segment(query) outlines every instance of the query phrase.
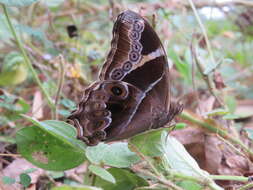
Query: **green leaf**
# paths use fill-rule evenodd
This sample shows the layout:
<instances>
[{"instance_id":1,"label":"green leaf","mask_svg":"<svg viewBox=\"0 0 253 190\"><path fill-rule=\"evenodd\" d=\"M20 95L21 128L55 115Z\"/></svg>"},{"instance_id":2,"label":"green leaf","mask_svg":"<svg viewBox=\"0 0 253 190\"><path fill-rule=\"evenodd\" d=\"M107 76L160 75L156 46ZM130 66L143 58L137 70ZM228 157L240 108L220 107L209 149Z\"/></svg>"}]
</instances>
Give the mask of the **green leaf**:
<instances>
[{"instance_id":1,"label":"green leaf","mask_svg":"<svg viewBox=\"0 0 253 190\"><path fill-rule=\"evenodd\" d=\"M72 168L77 166L81 164L85 159L85 150L83 142L76 139L76 133L75 128L68 124L64 122L51 120L45 121L40 122L27 116L25 117L36 125L35 126L27 127L22 129L18 131L16 135L16 139L18 147L18 151L20 152L22 156L35 165L44 169L51 170L60 171Z\"/></svg>"},{"instance_id":2,"label":"green leaf","mask_svg":"<svg viewBox=\"0 0 253 190\"><path fill-rule=\"evenodd\" d=\"M222 190L222 188L215 184L210 177L208 172L205 171L201 169L200 168L197 163L190 155L185 149L183 145L173 137L167 136L167 133L163 133L162 136L162 144L161 151L163 152L164 168L169 171L172 170L185 175L198 178L203 180L204 181L208 181L210 186L211 186L218 190Z\"/></svg>"},{"instance_id":3,"label":"green leaf","mask_svg":"<svg viewBox=\"0 0 253 190\"><path fill-rule=\"evenodd\" d=\"M105 180L114 184L116 183L115 179L108 171L103 168L93 165L91 165L90 164L89 169L91 172Z\"/></svg>"},{"instance_id":4,"label":"green leaf","mask_svg":"<svg viewBox=\"0 0 253 190\"><path fill-rule=\"evenodd\" d=\"M189 154L185 149L183 145L173 137L167 136L167 134L163 132L161 151L165 153L163 158L165 162L163 162L169 165L167 166L165 165L168 169L168 166L178 172L182 173L189 176L202 177L207 177L208 173L200 169L197 163Z\"/></svg>"},{"instance_id":5,"label":"green leaf","mask_svg":"<svg viewBox=\"0 0 253 190\"><path fill-rule=\"evenodd\" d=\"M109 145L102 143L98 144L97 146L91 147L87 147L86 151L86 155L90 162L97 164L103 163L107 165L121 168L124 167L128 167L135 163L139 161L139 157L134 153L129 150L127 143L117 142L119 143L114 143Z\"/></svg>"},{"instance_id":6,"label":"green leaf","mask_svg":"<svg viewBox=\"0 0 253 190\"><path fill-rule=\"evenodd\" d=\"M103 163L103 158L106 151L109 146L108 144L100 143L98 145L94 146L88 146L86 149L86 156L89 161L94 164L98 164L96 165Z\"/></svg>"},{"instance_id":7,"label":"green leaf","mask_svg":"<svg viewBox=\"0 0 253 190\"><path fill-rule=\"evenodd\" d=\"M95 186L97 186L102 188L105 190L132 190L138 187L147 186L148 186L148 184L144 179L129 171L125 169L113 168L111 168L106 171L110 172L113 175L116 180L116 184L113 184L99 177L96 178L95 182Z\"/></svg>"},{"instance_id":8,"label":"green leaf","mask_svg":"<svg viewBox=\"0 0 253 190\"><path fill-rule=\"evenodd\" d=\"M28 174L24 173L22 173L19 175L20 181L20 182L24 187L28 187L31 183L31 178Z\"/></svg>"},{"instance_id":9,"label":"green leaf","mask_svg":"<svg viewBox=\"0 0 253 190\"><path fill-rule=\"evenodd\" d=\"M135 148L142 153L147 156L160 156L162 153L160 149L161 145L161 134L164 130L165 131L169 129L160 129L156 130L152 130L144 133L142 133L131 138L129 142L130 144L129 143L130 148ZM131 145L132 144L136 147L131 147Z\"/></svg>"},{"instance_id":10,"label":"green leaf","mask_svg":"<svg viewBox=\"0 0 253 190\"><path fill-rule=\"evenodd\" d=\"M139 161L139 157L133 152L129 150L128 145L127 143L120 142L118 143L114 143L108 146L103 157L103 162L107 165L108 165L121 168L128 167L129 167Z\"/></svg>"},{"instance_id":11,"label":"green leaf","mask_svg":"<svg viewBox=\"0 0 253 190\"><path fill-rule=\"evenodd\" d=\"M50 190L103 190L100 188L88 186L82 186L84 185L80 186L74 186L62 185L64 186L55 187Z\"/></svg>"},{"instance_id":12,"label":"green leaf","mask_svg":"<svg viewBox=\"0 0 253 190\"><path fill-rule=\"evenodd\" d=\"M7 6L19 7L26 6L30 5L35 2L39 0L0 0L0 4L1 3Z\"/></svg>"},{"instance_id":13,"label":"green leaf","mask_svg":"<svg viewBox=\"0 0 253 190\"><path fill-rule=\"evenodd\" d=\"M2 179L3 183L9 185L14 184L16 182L15 179L7 176L3 176Z\"/></svg>"},{"instance_id":14,"label":"green leaf","mask_svg":"<svg viewBox=\"0 0 253 190\"><path fill-rule=\"evenodd\" d=\"M27 68L22 55L19 53L14 51L6 55L4 59L2 69L0 73L0 86L4 86L15 85L19 84L26 80L28 73Z\"/></svg>"}]
</instances>

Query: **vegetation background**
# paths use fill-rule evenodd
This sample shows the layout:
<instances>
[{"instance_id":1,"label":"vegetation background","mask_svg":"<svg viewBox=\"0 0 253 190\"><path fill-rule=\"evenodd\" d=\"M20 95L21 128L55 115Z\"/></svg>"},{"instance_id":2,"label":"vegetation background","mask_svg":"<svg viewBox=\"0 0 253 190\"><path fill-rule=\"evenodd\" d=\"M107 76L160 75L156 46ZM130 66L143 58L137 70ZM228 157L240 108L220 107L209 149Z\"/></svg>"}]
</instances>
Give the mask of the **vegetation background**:
<instances>
[{"instance_id":1,"label":"vegetation background","mask_svg":"<svg viewBox=\"0 0 253 190\"><path fill-rule=\"evenodd\" d=\"M253 66L252 62L253 38L253 1L249 0L204 1L192 0L118 0L18 0L0 0L0 114L0 189L41 189L68 190L72 189L83 190L103 189L108 190L139 190L150 189L154 190L173 189L181 190L222 189L252 189L253 161L252 141L253 137ZM76 139L76 130L64 122L66 118L75 107L86 86L95 80L109 50L113 23L118 13L127 9L135 11L144 16L152 25L161 39L168 55L168 59L172 67L171 71L172 91L174 99L180 100L186 105L183 113L176 118L177 124L167 137L167 129L153 131L133 137L128 141L106 144L102 143L95 147L87 147ZM74 29L75 33L70 33L69 29Z\"/></svg>"}]
</instances>

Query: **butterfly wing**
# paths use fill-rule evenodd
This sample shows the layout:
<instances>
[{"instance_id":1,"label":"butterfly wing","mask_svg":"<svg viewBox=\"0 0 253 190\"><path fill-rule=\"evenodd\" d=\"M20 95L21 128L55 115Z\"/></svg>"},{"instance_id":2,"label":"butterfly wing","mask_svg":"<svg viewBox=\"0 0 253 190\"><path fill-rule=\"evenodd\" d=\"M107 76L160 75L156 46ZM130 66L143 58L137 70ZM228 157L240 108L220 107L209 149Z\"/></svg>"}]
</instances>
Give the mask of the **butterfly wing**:
<instances>
[{"instance_id":1,"label":"butterfly wing","mask_svg":"<svg viewBox=\"0 0 253 190\"><path fill-rule=\"evenodd\" d=\"M113 38L111 44L111 49L100 73L100 80L119 80L130 84L136 87L145 93L145 97L139 105L136 112L127 126L117 121L120 121L122 117L120 113L115 114L114 120L115 126L113 123L107 130L107 139L110 140L126 138L134 134L144 131L148 129L162 126L168 122L168 115L170 107L169 78L169 69L165 51L159 38L156 33L146 20L136 13L128 10L119 15L115 23L113 30Z\"/></svg>"}]
</instances>

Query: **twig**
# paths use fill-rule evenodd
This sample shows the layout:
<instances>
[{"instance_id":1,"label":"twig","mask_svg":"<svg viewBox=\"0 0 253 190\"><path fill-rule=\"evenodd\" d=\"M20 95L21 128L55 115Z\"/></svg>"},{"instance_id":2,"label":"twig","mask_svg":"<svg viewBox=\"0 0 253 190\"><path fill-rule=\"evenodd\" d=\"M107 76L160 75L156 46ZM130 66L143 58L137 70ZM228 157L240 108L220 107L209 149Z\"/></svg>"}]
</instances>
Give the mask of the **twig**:
<instances>
[{"instance_id":1,"label":"twig","mask_svg":"<svg viewBox=\"0 0 253 190\"><path fill-rule=\"evenodd\" d=\"M240 176L234 176L230 175L232 176L226 175L210 175L213 180L224 180L235 181L246 182L248 181L248 177Z\"/></svg>"},{"instance_id":2,"label":"twig","mask_svg":"<svg viewBox=\"0 0 253 190\"><path fill-rule=\"evenodd\" d=\"M0 156L4 156L15 157L21 157L21 155L19 154L12 154L0 153Z\"/></svg>"},{"instance_id":3,"label":"twig","mask_svg":"<svg viewBox=\"0 0 253 190\"><path fill-rule=\"evenodd\" d=\"M193 90L195 93L195 94L197 101L198 107L200 104L200 102L199 95L196 88L195 79L195 66L196 62L193 55L192 57L191 55L192 65L192 74L191 72L192 76L192 80ZM194 52L193 46L193 42L194 38L192 35L192 39L190 44L190 48L191 52Z\"/></svg>"},{"instance_id":4,"label":"twig","mask_svg":"<svg viewBox=\"0 0 253 190\"><path fill-rule=\"evenodd\" d=\"M212 94L222 107L226 107L225 106L218 96L217 96L215 91L215 87L210 76L211 75L208 75L204 74L204 69L200 62L199 62L196 52L195 48L192 47L191 51L194 61L196 64L200 73L201 73L203 79L206 83L208 87L208 89L210 92Z\"/></svg>"},{"instance_id":5,"label":"twig","mask_svg":"<svg viewBox=\"0 0 253 190\"><path fill-rule=\"evenodd\" d=\"M208 51L213 65L215 65L215 61L211 47L210 42L208 38L206 30L200 18L195 6L192 1L193 0L188 0L188 2L189 2L195 16L202 32L207 46L207 49Z\"/></svg>"},{"instance_id":6,"label":"twig","mask_svg":"<svg viewBox=\"0 0 253 190\"><path fill-rule=\"evenodd\" d=\"M58 62L60 66L58 70L59 70L59 75L60 77L58 81L58 85L55 101L55 112L54 119L58 119L58 103L60 96L63 86L64 82L65 71L64 67L65 63L64 59L62 55L59 55L58 58L59 61Z\"/></svg>"},{"instance_id":7,"label":"twig","mask_svg":"<svg viewBox=\"0 0 253 190\"><path fill-rule=\"evenodd\" d=\"M162 175L150 161L147 157L146 159L146 156L141 153L135 145L131 143L131 145L129 142L129 144L134 152L143 160L147 162L147 163L151 168L157 176L162 176Z\"/></svg>"},{"instance_id":8,"label":"twig","mask_svg":"<svg viewBox=\"0 0 253 190\"><path fill-rule=\"evenodd\" d=\"M23 55L26 66L29 68L34 79L38 85L40 89L44 95L47 101L47 102L51 109L54 109L54 105L51 98L47 92L43 87L41 82L27 54L22 44L22 43L17 35L15 30L13 26L9 17L9 15L6 6L3 4L1 4L9 27L14 38L17 43L17 45L22 54Z\"/></svg>"},{"instance_id":9,"label":"twig","mask_svg":"<svg viewBox=\"0 0 253 190\"><path fill-rule=\"evenodd\" d=\"M175 190L184 190L180 187L179 187L172 182L168 180L155 175L152 173L148 171L138 168L131 167L133 168L131 168L134 172L138 172L143 174L147 176L149 176L157 180L161 183L165 185L170 188L174 189Z\"/></svg>"}]
</instances>

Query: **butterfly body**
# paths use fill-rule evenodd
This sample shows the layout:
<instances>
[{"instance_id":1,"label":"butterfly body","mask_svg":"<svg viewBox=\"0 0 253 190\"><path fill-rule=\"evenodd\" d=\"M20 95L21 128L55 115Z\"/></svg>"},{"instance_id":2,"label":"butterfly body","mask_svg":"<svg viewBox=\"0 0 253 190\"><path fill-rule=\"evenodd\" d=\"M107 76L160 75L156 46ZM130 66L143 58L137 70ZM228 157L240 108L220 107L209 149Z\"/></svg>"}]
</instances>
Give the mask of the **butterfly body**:
<instances>
[{"instance_id":1,"label":"butterfly body","mask_svg":"<svg viewBox=\"0 0 253 190\"><path fill-rule=\"evenodd\" d=\"M99 80L95 82L85 90L84 95L77 108L68 119L72 121L78 132L78 138L83 140L88 145L95 145L102 141L113 141L128 138L149 129L162 127L171 120L178 113L182 110L182 106L177 105L170 107L169 78L169 69L165 52L160 40L155 32L145 19L136 13L131 11L125 11L119 15L114 25L113 32L113 38L111 44L111 49L103 66L99 76Z\"/></svg>"}]
</instances>

